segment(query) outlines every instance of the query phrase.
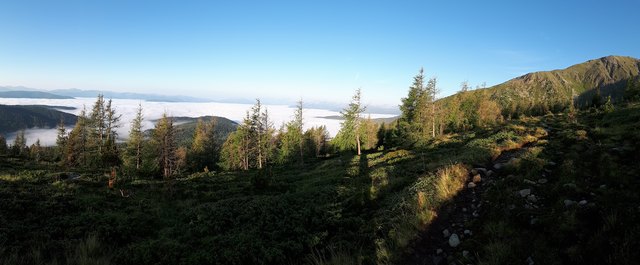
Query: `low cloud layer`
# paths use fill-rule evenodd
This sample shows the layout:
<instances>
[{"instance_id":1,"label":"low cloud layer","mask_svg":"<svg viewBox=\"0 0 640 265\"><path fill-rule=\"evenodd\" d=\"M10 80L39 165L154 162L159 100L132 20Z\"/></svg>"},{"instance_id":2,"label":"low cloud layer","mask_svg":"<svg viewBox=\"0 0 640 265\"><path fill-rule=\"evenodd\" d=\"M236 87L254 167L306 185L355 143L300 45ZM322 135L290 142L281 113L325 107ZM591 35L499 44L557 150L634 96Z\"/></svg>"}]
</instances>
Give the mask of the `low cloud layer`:
<instances>
[{"instance_id":1,"label":"low cloud layer","mask_svg":"<svg viewBox=\"0 0 640 265\"><path fill-rule=\"evenodd\" d=\"M165 111L170 116L198 117L208 115L224 117L234 121L241 121L252 106L251 104L220 103L162 102L153 102L125 99L113 99L113 104L117 113L122 115L120 124L121 126L117 131L121 140L125 140L128 136L131 120L135 117L138 104L142 104L145 122L142 127L146 130L154 127L153 121L159 119ZM85 107L88 113L95 102L95 98L59 99L43 99L1 98L0 104L9 105L35 105L66 106L75 107L75 110L60 110L78 115ZM338 132L341 121L331 119L317 118L320 117L341 115L337 112L319 109L304 109L305 128L316 126L325 125L332 137ZM32 144L39 138L42 145L55 145L55 141L57 132L55 128L51 129L34 128L25 131L28 146ZM279 128L282 124L292 119L295 109L285 105L264 105L267 109L275 127ZM394 116L387 114L370 114L372 118L384 118ZM12 143L15 138L16 133L11 133L6 136L8 143Z\"/></svg>"}]
</instances>

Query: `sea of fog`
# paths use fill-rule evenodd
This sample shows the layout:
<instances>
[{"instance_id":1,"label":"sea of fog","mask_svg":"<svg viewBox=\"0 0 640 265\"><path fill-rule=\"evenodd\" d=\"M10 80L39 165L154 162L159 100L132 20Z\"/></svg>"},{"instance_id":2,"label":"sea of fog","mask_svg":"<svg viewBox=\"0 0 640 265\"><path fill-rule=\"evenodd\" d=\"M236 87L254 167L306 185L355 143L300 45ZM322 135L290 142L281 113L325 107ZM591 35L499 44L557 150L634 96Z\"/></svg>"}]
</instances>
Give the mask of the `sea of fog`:
<instances>
[{"instance_id":1,"label":"sea of fog","mask_svg":"<svg viewBox=\"0 0 640 265\"><path fill-rule=\"evenodd\" d=\"M223 103L210 102L206 103L184 102L151 102L142 100L120 99L113 99L113 104L117 113L122 115L120 127L117 131L122 141L127 138L131 121L135 116L138 104L142 105L145 122L142 127L146 130L154 127L153 121L159 119L165 111L170 116L198 117L210 115L224 117L234 121L239 122L245 117L246 113L253 106L249 104ZM92 98L56 99L0 98L0 104L9 105L42 105L75 107L74 111L61 109L59 110L77 115L85 108L90 111L96 99ZM323 117L340 115L340 112L320 109L304 109L304 129L316 126L325 125L331 136L335 136L340 127L341 120L321 118ZM28 146L40 139L42 145L54 145L57 133L55 128L33 128L25 131ZM292 119L295 108L285 105L262 105L267 108L271 119L276 128ZM365 113L363 117L380 118L386 118L395 116L390 114ZM16 132L6 135L7 143L12 143L15 138Z\"/></svg>"}]
</instances>

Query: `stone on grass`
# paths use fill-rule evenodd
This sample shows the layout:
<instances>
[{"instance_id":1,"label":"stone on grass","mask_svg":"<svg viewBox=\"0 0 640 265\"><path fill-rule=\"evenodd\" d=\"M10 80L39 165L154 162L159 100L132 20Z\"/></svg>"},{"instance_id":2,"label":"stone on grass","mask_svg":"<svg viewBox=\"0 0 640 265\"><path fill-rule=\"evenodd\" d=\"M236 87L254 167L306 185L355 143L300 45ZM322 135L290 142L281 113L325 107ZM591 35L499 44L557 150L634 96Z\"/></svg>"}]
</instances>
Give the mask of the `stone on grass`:
<instances>
[{"instance_id":1,"label":"stone on grass","mask_svg":"<svg viewBox=\"0 0 640 265\"><path fill-rule=\"evenodd\" d=\"M586 206L588 204L587 200L580 200L582 201L578 202L578 205L584 207L582 206Z\"/></svg>"},{"instance_id":2,"label":"stone on grass","mask_svg":"<svg viewBox=\"0 0 640 265\"><path fill-rule=\"evenodd\" d=\"M469 182L467 187L470 188L475 188L476 186L477 185L473 182Z\"/></svg>"},{"instance_id":3,"label":"stone on grass","mask_svg":"<svg viewBox=\"0 0 640 265\"><path fill-rule=\"evenodd\" d=\"M465 250L462 252L463 257L466 257L464 258L468 257L469 253L469 251Z\"/></svg>"},{"instance_id":4,"label":"stone on grass","mask_svg":"<svg viewBox=\"0 0 640 265\"><path fill-rule=\"evenodd\" d=\"M527 196L527 200L533 203L537 202L537 197L535 195L531 194Z\"/></svg>"},{"instance_id":5,"label":"stone on grass","mask_svg":"<svg viewBox=\"0 0 640 265\"><path fill-rule=\"evenodd\" d=\"M570 207L576 204L576 202L572 200L566 199L565 198L564 203L565 207Z\"/></svg>"},{"instance_id":6,"label":"stone on grass","mask_svg":"<svg viewBox=\"0 0 640 265\"><path fill-rule=\"evenodd\" d=\"M549 181L545 178L542 178L538 180L538 183L541 184L545 184Z\"/></svg>"},{"instance_id":7,"label":"stone on grass","mask_svg":"<svg viewBox=\"0 0 640 265\"><path fill-rule=\"evenodd\" d=\"M534 185L537 183L528 179L524 179L523 181L525 184Z\"/></svg>"},{"instance_id":8,"label":"stone on grass","mask_svg":"<svg viewBox=\"0 0 640 265\"><path fill-rule=\"evenodd\" d=\"M439 248L436 250L436 255L439 255L443 253L443 250Z\"/></svg>"},{"instance_id":9,"label":"stone on grass","mask_svg":"<svg viewBox=\"0 0 640 265\"><path fill-rule=\"evenodd\" d=\"M459 238L457 234L455 233L453 233L449 238L448 242L450 246L455 248L456 247L461 243Z\"/></svg>"},{"instance_id":10,"label":"stone on grass","mask_svg":"<svg viewBox=\"0 0 640 265\"><path fill-rule=\"evenodd\" d=\"M482 178L481 178L480 174L475 174L477 175L474 175L472 179L473 183L477 183L481 182Z\"/></svg>"},{"instance_id":11,"label":"stone on grass","mask_svg":"<svg viewBox=\"0 0 640 265\"><path fill-rule=\"evenodd\" d=\"M442 231L443 235L443 237L448 238L446 237L450 237L451 234L450 233L448 229L446 229Z\"/></svg>"},{"instance_id":12,"label":"stone on grass","mask_svg":"<svg viewBox=\"0 0 640 265\"><path fill-rule=\"evenodd\" d=\"M521 197L525 197L531 194L531 189L521 189L523 190L518 191L518 193Z\"/></svg>"},{"instance_id":13,"label":"stone on grass","mask_svg":"<svg viewBox=\"0 0 640 265\"><path fill-rule=\"evenodd\" d=\"M465 231L464 229L464 235L468 236L472 236L473 234L470 230L466 229Z\"/></svg>"}]
</instances>

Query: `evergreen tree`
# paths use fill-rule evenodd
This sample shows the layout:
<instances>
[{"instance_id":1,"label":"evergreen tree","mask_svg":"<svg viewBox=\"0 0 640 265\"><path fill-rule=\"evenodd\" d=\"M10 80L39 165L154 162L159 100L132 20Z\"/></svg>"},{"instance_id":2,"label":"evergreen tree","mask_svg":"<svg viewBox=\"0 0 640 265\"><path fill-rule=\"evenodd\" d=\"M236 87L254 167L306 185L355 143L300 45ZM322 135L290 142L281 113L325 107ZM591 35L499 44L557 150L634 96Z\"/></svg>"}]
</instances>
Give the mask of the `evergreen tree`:
<instances>
[{"instance_id":1,"label":"evergreen tree","mask_svg":"<svg viewBox=\"0 0 640 265\"><path fill-rule=\"evenodd\" d=\"M379 127L377 133L376 137L377 137L376 149L381 148L379 147L384 147L386 143L386 139L387 131L386 126L384 122L382 122Z\"/></svg>"},{"instance_id":2,"label":"evergreen tree","mask_svg":"<svg viewBox=\"0 0 640 265\"><path fill-rule=\"evenodd\" d=\"M76 124L69 134L68 136L65 154L64 163L66 166L73 167L79 166L83 167L87 167L88 145L89 132L88 123L88 118L86 114L86 109L83 109L79 115Z\"/></svg>"},{"instance_id":3,"label":"evergreen tree","mask_svg":"<svg viewBox=\"0 0 640 265\"><path fill-rule=\"evenodd\" d=\"M220 143L218 137L216 134L216 120L212 117L210 121L206 122L201 119L198 120L194 134L191 148L189 150L188 155L188 159L191 169L196 171L214 169L218 160L220 149Z\"/></svg>"},{"instance_id":4,"label":"evergreen tree","mask_svg":"<svg viewBox=\"0 0 640 265\"><path fill-rule=\"evenodd\" d=\"M419 100L423 95L425 91L424 86L424 73L422 67L414 78L413 84L409 88L408 96L401 99L402 103L400 106L400 109L402 113L400 119L405 122L410 123L414 121L416 114L416 110L419 104Z\"/></svg>"},{"instance_id":5,"label":"evergreen tree","mask_svg":"<svg viewBox=\"0 0 640 265\"><path fill-rule=\"evenodd\" d=\"M304 124L303 113L303 102L301 98L297 103L296 110L294 114L294 120L292 121L292 125L291 127L295 129L297 136L297 142L300 160L300 164L303 165L304 163L304 139L303 128Z\"/></svg>"},{"instance_id":6,"label":"evergreen tree","mask_svg":"<svg viewBox=\"0 0 640 265\"><path fill-rule=\"evenodd\" d=\"M322 125L323 126L313 127L305 132L305 138L308 139L310 148L309 149L312 153L313 156L318 157L324 154L328 153L328 142L329 134L326 128L326 126Z\"/></svg>"},{"instance_id":7,"label":"evergreen tree","mask_svg":"<svg viewBox=\"0 0 640 265\"><path fill-rule=\"evenodd\" d=\"M627 80L627 84L624 93L624 98L628 101L640 101L640 82L638 77L632 77Z\"/></svg>"},{"instance_id":8,"label":"evergreen tree","mask_svg":"<svg viewBox=\"0 0 640 265\"><path fill-rule=\"evenodd\" d=\"M335 139L336 143L340 150L356 150L358 155L361 155L360 126L361 120L360 115L367 109L361 105L361 90L357 89L348 107L341 111L341 114L345 120L341 123L341 128Z\"/></svg>"},{"instance_id":9,"label":"evergreen tree","mask_svg":"<svg viewBox=\"0 0 640 265\"><path fill-rule=\"evenodd\" d=\"M37 141L29 147L30 158L35 161L38 162L42 159L42 155L43 151L40 143L40 139L37 139Z\"/></svg>"},{"instance_id":10,"label":"evergreen tree","mask_svg":"<svg viewBox=\"0 0 640 265\"><path fill-rule=\"evenodd\" d=\"M156 160L159 168L161 169L162 176L166 179L171 178L177 171L178 162L177 149L177 145L175 137L175 131L172 118L168 117L165 111L162 116L162 117L158 122L155 127L153 135L154 144L157 156Z\"/></svg>"},{"instance_id":11,"label":"evergreen tree","mask_svg":"<svg viewBox=\"0 0 640 265\"><path fill-rule=\"evenodd\" d=\"M116 129L120 127L120 121L121 115L117 114L115 109L112 105L112 101L113 100L109 99L104 109L105 115L104 139L102 143L101 155L103 164L101 165L104 166L111 167L120 165L119 152L117 144L117 139L118 135Z\"/></svg>"},{"instance_id":12,"label":"evergreen tree","mask_svg":"<svg viewBox=\"0 0 640 265\"><path fill-rule=\"evenodd\" d=\"M142 169L143 161L143 148L145 144L142 125L144 119L143 114L143 109L140 103L137 109L135 118L131 122L131 127L129 133L129 137L123 157L124 167L130 172L135 172L136 175L139 175Z\"/></svg>"},{"instance_id":13,"label":"evergreen tree","mask_svg":"<svg viewBox=\"0 0 640 265\"><path fill-rule=\"evenodd\" d=\"M361 124L359 134L360 132L360 137L362 144L362 149L366 150L370 150L376 148L376 144L378 143L377 132L378 134L378 125L372 121L370 115L365 119L361 120Z\"/></svg>"},{"instance_id":14,"label":"evergreen tree","mask_svg":"<svg viewBox=\"0 0 640 265\"><path fill-rule=\"evenodd\" d=\"M57 127L56 149L56 157L59 161L63 161L65 157L65 150L66 152L68 138L66 130L63 119L61 119Z\"/></svg>"},{"instance_id":15,"label":"evergreen tree","mask_svg":"<svg viewBox=\"0 0 640 265\"><path fill-rule=\"evenodd\" d=\"M305 147L305 143L303 127L303 114L302 101L300 100L294 113L294 119L283 125L280 130L279 137L280 148L279 149L279 155L278 159L280 163L290 163L297 157L298 162L302 165L304 163Z\"/></svg>"},{"instance_id":16,"label":"evergreen tree","mask_svg":"<svg viewBox=\"0 0 640 265\"><path fill-rule=\"evenodd\" d=\"M6 155L8 152L8 148L7 144L6 139L1 133L0 135L0 155Z\"/></svg>"},{"instance_id":17,"label":"evergreen tree","mask_svg":"<svg viewBox=\"0 0 640 265\"><path fill-rule=\"evenodd\" d=\"M246 144L246 129L241 126L237 131L233 132L229 135L224 143L221 151L222 163L225 169L230 170L238 170L240 169L245 170L249 170L248 159L248 149L247 151L248 144Z\"/></svg>"},{"instance_id":18,"label":"evergreen tree","mask_svg":"<svg viewBox=\"0 0 640 265\"><path fill-rule=\"evenodd\" d=\"M16 134L16 139L15 137L14 142L11 148L12 154L15 156L22 157L27 155L27 148L25 134L25 130L23 129Z\"/></svg>"}]
</instances>

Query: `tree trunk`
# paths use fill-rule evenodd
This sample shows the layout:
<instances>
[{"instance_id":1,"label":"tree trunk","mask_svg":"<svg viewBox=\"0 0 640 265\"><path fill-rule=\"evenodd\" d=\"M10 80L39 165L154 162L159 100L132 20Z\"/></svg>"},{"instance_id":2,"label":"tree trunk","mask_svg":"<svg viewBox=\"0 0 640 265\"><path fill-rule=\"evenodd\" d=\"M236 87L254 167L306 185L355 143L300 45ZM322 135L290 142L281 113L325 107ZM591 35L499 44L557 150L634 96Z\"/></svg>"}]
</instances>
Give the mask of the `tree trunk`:
<instances>
[{"instance_id":1,"label":"tree trunk","mask_svg":"<svg viewBox=\"0 0 640 265\"><path fill-rule=\"evenodd\" d=\"M357 149L357 153L359 157L361 154L361 147L360 143L359 134L356 135Z\"/></svg>"}]
</instances>

